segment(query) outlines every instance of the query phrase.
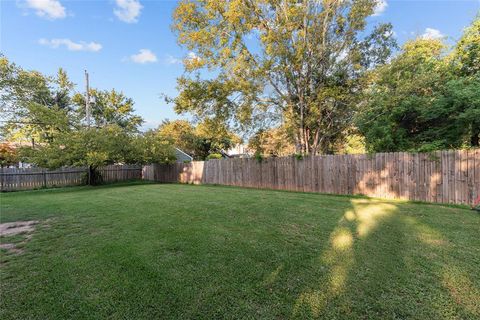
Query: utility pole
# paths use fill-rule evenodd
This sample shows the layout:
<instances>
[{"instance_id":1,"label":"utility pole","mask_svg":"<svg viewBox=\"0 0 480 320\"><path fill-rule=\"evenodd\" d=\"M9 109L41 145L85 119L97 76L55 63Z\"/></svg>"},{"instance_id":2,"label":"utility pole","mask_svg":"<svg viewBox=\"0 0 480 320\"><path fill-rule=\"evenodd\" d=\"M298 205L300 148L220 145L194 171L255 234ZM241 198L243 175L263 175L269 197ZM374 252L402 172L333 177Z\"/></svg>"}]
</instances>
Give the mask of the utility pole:
<instances>
[{"instance_id":1,"label":"utility pole","mask_svg":"<svg viewBox=\"0 0 480 320\"><path fill-rule=\"evenodd\" d=\"M87 72L87 70L85 70L85 74L86 90L86 98L85 96L86 104L86 119L87 127L90 127L90 116L91 118L90 111L89 86L89 76Z\"/></svg>"},{"instance_id":2,"label":"utility pole","mask_svg":"<svg viewBox=\"0 0 480 320\"><path fill-rule=\"evenodd\" d=\"M85 70L85 76L86 90L86 94L85 98L86 102L86 124L89 129L90 126L90 113L89 84L89 76L87 72L87 70ZM88 181L88 185L91 185L92 183L92 167L90 166L88 166L88 178L87 176Z\"/></svg>"}]
</instances>

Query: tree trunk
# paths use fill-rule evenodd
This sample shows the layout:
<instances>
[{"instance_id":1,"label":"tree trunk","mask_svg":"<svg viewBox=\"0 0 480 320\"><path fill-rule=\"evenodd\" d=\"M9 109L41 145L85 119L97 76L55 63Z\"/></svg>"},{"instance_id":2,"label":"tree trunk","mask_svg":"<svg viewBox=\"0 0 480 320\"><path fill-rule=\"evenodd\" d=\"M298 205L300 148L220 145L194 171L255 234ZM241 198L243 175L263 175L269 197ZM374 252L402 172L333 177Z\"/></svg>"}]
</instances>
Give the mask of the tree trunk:
<instances>
[{"instance_id":1,"label":"tree trunk","mask_svg":"<svg viewBox=\"0 0 480 320\"><path fill-rule=\"evenodd\" d=\"M88 166L88 185L94 185L98 184L96 170L96 168L92 166Z\"/></svg>"},{"instance_id":2,"label":"tree trunk","mask_svg":"<svg viewBox=\"0 0 480 320\"><path fill-rule=\"evenodd\" d=\"M475 123L472 127L472 131L473 133L470 140L472 148L473 147L479 147L480 145L480 125L475 125Z\"/></svg>"}]
</instances>

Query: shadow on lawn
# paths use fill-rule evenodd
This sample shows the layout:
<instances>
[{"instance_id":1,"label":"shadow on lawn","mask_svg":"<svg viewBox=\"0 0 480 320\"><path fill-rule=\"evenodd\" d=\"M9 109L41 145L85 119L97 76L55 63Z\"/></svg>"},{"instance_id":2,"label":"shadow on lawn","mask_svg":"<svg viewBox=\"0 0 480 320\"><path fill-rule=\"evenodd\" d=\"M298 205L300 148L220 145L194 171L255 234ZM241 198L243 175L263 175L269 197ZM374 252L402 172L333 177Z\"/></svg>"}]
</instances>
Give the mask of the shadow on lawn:
<instances>
[{"instance_id":1,"label":"shadow on lawn","mask_svg":"<svg viewBox=\"0 0 480 320\"><path fill-rule=\"evenodd\" d=\"M423 222L415 215L406 215L398 211L402 205L367 199L351 199L351 209L346 210L331 233L328 245L320 256L312 260L312 268L327 269L323 272L319 270L317 280L302 289L293 306L292 314L294 318L312 317L317 318L347 318L351 317L372 318L474 318L480 316L480 290L469 276L469 272L454 257L455 244L451 243L442 233ZM277 278L282 268L272 271Z\"/></svg>"}]
</instances>

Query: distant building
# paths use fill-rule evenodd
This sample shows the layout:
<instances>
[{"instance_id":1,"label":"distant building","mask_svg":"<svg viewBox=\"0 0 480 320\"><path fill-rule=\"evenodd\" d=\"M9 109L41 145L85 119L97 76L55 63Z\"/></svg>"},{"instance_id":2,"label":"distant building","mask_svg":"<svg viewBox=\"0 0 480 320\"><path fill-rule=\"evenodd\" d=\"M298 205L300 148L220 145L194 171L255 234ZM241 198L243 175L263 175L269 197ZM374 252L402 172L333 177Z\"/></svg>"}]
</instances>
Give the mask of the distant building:
<instances>
[{"instance_id":1,"label":"distant building","mask_svg":"<svg viewBox=\"0 0 480 320\"><path fill-rule=\"evenodd\" d=\"M186 162L188 162L193 161L193 157L189 155L183 151L177 148L175 148L175 151L176 161L181 163Z\"/></svg>"},{"instance_id":2,"label":"distant building","mask_svg":"<svg viewBox=\"0 0 480 320\"><path fill-rule=\"evenodd\" d=\"M253 154L246 144L238 144L226 151L225 154L230 158L247 158L252 157Z\"/></svg>"}]
</instances>

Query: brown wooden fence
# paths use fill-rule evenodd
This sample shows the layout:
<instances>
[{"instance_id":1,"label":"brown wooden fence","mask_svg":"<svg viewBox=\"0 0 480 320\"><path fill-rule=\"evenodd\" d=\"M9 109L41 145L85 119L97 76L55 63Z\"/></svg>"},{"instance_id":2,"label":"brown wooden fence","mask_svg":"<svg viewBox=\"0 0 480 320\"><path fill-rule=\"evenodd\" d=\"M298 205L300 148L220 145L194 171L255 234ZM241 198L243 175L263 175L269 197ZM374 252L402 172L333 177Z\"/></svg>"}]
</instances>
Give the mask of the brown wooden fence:
<instances>
[{"instance_id":1,"label":"brown wooden fence","mask_svg":"<svg viewBox=\"0 0 480 320\"><path fill-rule=\"evenodd\" d=\"M142 180L142 166L138 165L108 165L110 166L101 167L99 170L102 176L104 182L115 182L133 180Z\"/></svg>"},{"instance_id":2,"label":"brown wooden fence","mask_svg":"<svg viewBox=\"0 0 480 320\"><path fill-rule=\"evenodd\" d=\"M170 165L150 165L143 168L144 179L162 182L172 182L202 184L214 184L261 188L340 194L361 194L374 197L393 199L403 199L443 203L472 204L480 192L480 149L465 151L440 151L432 153L380 153L372 155L337 155L315 156L298 159L291 157L265 159L260 162L255 159L232 159L212 160L204 162L178 163Z\"/></svg>"},{"instance_id":3,"label":"brown wooden fence","mask_svg":"<svg viewBox=\"0 0 480 320\"><path fill-rule=\"evenodd\" d=\"M3 168L0 172L0 190L5 191L28 190L32 189L58 187L80 185L84 182L84 178L87 173L87 169L83 167L71 167L69 168L63 168L51 171L43 168ZM100 168L99 170L102 175L104 182L112 182L139 179L142 179L142 167L134 165L111 165Z\"/></svg>"}]
</instances>

